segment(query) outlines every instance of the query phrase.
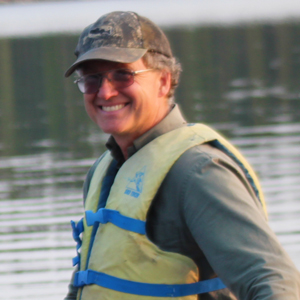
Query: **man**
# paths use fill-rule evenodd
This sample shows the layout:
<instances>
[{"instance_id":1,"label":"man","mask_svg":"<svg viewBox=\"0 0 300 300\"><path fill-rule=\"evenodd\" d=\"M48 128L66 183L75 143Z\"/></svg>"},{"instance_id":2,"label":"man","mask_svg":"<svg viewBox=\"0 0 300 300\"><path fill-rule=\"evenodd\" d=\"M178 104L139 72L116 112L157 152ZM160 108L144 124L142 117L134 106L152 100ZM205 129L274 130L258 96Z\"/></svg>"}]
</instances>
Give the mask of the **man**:
<instances>
[{"instance_id":1,"label":"man","mask_svg":"<svg viewBox=\"0 0 300 300\"><path fill-rule=\"evenodd\" d=\"M199 124L186 124L173 100L174 90L179 82L180 66L173 56L167 39L162 31L151 21L132 12L113 12L103 16L84 30L80 37L75 53L78 59L66 72L67 77L76 71L78 78L76 82L84 97L85 108L91 119L105 132L112 135L107 143L108 151L99 158L89 172L84 186L85 216L78 224L72 223L78 254L74 261L77 265L66 299L98 300L115 299L191 299L293 300L300 299L300 275L267 224L262 193L256 176L247 162L233 146L209 127Z\"/></svg>"}]
</instances>

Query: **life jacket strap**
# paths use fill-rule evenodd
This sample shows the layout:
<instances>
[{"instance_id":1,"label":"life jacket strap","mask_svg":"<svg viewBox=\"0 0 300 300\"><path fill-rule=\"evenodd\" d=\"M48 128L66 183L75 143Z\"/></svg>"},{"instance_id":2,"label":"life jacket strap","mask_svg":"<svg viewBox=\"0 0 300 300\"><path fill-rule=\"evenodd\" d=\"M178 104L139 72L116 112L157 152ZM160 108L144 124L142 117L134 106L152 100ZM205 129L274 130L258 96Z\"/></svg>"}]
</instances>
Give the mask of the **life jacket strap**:
<instances>
[{"instance_id":1,"label":"life jacket strap","mask_svg":"<svg viewBox=\"0 0 300 300\"><path fill-rule=\"evenodd\" d=\"M84 231L83 220L82 218L77 224L73 221L71 221L71 225L72 229L73 238L76 242L77 243L76 248L77 256L72 259L73 265L74 266L78 264L79 264L80 260L80 255L79 250L82 244L82 239L81 241L80 234Z\"/></svg>"},{"instance_id":2,"label":"life jacket strap","mask_svg":"<svg viewBox=\"0 0 300 300\"><path fill-rule=\"evenodd\" d=\"M102 287L114 290L121 292L126 293L144 296L163 297L180 297L199 294L210 292L221 289L226 288L222 281L218 278L211 279L189 284L177 284L173 285L165 284L155 284L136 282L118 278L104 273L98 272L89 269L84 271L80 271L75 274L74 283L75 287L82 287L86 285L96 284Z\"/></svg>"},{"instance_id":3,"label":"life jacket strap","mask_svg":"<svg viewBox=\"0 0 300 300\"><path fill-rule=\"evenodd\" d=\"M119 211L104 208L100 208L95 214L94 212L89 210L85 212L86 220L88 226L92 226L95 222L99 222L100 223L105 224L108 222L110 222L116 226L125 230L126 230L138 233L144 235L146 232L145 226L146 222L136 219L121 215Z\"/></svg>"}]
</instances>

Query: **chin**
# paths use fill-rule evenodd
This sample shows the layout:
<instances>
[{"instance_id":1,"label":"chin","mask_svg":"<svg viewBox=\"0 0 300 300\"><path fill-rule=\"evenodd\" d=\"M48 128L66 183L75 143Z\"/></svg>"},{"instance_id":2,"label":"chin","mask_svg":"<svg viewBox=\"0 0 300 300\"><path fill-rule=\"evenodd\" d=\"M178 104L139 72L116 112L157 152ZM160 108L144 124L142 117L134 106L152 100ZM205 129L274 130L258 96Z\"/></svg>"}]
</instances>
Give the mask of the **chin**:
<instances>
[{"instance_id":1,"label":"chin","mask_svg":"<svg viewBox=\"0 0 300 300\"><path fill-rule=\"evenodd\" d=\"M111 127L103 126L99 126L101 130L105 133L113 135L115 134L119 135L117 134L122 134L123 129L122 131L121 128Z\"/></svg>"},{"instance_id":2,"label":"chin","mask_svg":"<svg viewBox=\"0 0 300 300\"><path fill-rule=\"evenodd\" d=\"M127 122L102 122L97 124L101 130L105 133L115 135L113 134L120 135L121 135L126 132L126 128L128 128L128 124L125 123Z\"/></svg>"}]
</instances>

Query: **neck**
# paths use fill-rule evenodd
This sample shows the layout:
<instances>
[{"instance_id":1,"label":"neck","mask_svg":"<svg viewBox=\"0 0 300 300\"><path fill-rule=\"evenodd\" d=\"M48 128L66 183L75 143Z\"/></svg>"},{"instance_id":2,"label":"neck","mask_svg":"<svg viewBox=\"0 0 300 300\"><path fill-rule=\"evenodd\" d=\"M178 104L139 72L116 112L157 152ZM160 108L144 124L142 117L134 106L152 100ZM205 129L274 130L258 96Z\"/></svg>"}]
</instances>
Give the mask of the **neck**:
<instances>
[{"instance_id":1,"label":"neck","mask_svg":"<svg viewBox=\"0 0 300 300\"><path fill-rule=\"evenodd\" d=\"M125 138L113 136L116 142L120 148L125 160L129 159L128 158L128 148L132 146L133 146L133 141L135 140L130 140L130 141L127 139L123 139Z\"/></svg>"}]
</instances>

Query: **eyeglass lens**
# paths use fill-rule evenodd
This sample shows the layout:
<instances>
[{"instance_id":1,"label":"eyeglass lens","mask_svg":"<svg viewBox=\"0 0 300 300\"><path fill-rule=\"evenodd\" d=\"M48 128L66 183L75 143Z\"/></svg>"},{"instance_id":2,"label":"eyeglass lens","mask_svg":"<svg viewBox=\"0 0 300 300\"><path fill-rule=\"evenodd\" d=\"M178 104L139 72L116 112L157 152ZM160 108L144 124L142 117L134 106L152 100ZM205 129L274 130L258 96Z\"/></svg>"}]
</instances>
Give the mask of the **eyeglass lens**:
<instances>
[{"instance_id":1,"label":"eyeglass lens","mask_svg":"<svg viewBox=\"0 0 300 300\"><path fill-rule=\"evenodd\" d=\"M120 69L118 70L112 70L104 73L92 75L88 75L84 76L77 81L78 86L80 91L83 93L87 94L91 94L96 93L101 86L103 81L103 79L105 76L114 87L115 88L124 88L130 86L134 81L134 73L130 70L124 69Z\"/></svg>"}]
</instances>

